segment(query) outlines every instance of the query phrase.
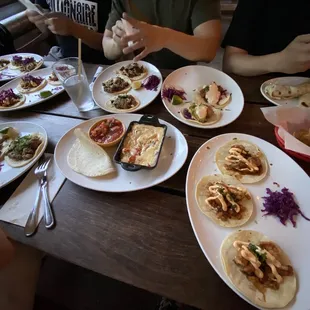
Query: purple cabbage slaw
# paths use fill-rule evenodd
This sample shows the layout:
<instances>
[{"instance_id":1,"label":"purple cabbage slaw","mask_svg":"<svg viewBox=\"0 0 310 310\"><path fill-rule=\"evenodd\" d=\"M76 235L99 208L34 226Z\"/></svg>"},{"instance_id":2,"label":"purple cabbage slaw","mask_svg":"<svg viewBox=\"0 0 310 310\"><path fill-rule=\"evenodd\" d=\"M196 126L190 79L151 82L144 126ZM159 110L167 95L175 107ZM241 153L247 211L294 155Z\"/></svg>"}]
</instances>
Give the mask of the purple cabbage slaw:
<instances>
[{"instance_id":1,"label":"purple cabbage slaw","mask_svg":"<svg viewBox=\"0 0 310 310\"><path fill-rule=\"evenodd\" d=\"M0 102L3 102L6 98L19 99L20 97L14 93L15 92L11 89L7 89L9 90L4 90L0 92Z\"/></svg>"},{"instance_id":2,"label":"purple cabbage slaw","mask_svg":"<svg viewBox=\"0 0 310 310\"><path fill-rule=\"evenodd\" d=\"M264 200L263 206L266 207L260 211L265 212L264 216L271 215L278 217L283 225L286 225L287 220L290 220L294 227L296 227L296 222L294 217L299 214L307 220L310 221L310 219L304 215L295 201L293 193L288 189L284 187L281 191L277 191L273 192L267 187L266 192L268 196L262 197Z\"/></svg>"},{"instance_id":3,"label":"purple cabbage slaw","mask_svg":"<svg viewBox=\"0 0 310 310\"><path fill-rule=\"evenodd\" d=\"M151 75L144 80L142 84L143 87L148 90L152 90L157 91L158 86L160 83L160 79L155 75Z\"/></svg>"},{"instance_id":4,"label":"purple cabbage slaw","mask_svg":"<svg viewBox=\"0 0 310 310\"><path fill-rule=\"evenodd\" d=\"M186 100L186 96L185 98L186 93L185 91L180 89L176 89L175 87L166 87L168 88L163 88L162 93L162 98L165 99L169 99L167 100L171 101L173 96L176 95L180 97L181 99Z\"/></svg>"},{"instance_id":5,"label":"purple cabbage slaw","mask_svg":"<svg viewBox=\"0 0 310 310\"><path fill-rule=\"evenodd\" d=\"M13 56L13 61L19 64L26 65L30 63L36 62L34 61L36 60L32 57L26 57L24 58L20 56L15 55L17 56Z\"/></svg>"},{"instance_id":6,"label":"purple cabbage slaw","mask_svg":"<svg viewBox=\"0 0 310 310\"><path fill-rule=\"evenodd\" d=\"M26 76L22 77L22 80L25 82L33 82L37 84L37 85L41 84L41 83L43 80L43 78L39 77L35 77L31 75L27 74Z\"/></svg>"},{"instance_id":7,"label":"purple cabbage slaw","mask_svg":"<svg viewBox=\"0 0 310 310\"><path fill-rule=\"evenodd\" d=\"M185 107L182 111L182 115L183 115L185 119L193 119L192 115L188 109L186 108Z\"/></svg>"}]
</instances>

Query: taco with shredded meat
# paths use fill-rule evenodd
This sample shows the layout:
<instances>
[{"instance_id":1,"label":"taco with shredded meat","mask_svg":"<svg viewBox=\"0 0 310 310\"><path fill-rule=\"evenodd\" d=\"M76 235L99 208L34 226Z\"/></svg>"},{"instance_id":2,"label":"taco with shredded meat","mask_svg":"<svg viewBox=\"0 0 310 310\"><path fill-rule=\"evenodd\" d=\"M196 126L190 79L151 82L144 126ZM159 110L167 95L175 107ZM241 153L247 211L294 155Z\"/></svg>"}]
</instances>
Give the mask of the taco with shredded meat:
<instances>
[{"instance_id":1,"label":"taco with shredded meat","mask_svg":"<svg viewBox=\"0 0 310 310\"><path fill-rule=\"evenodd\" d=\"M278 245L259 232L248 230L240 230L230 235L223 241L220 252L223 269L234 286L239 291L254 304L260 307L267 308L283 308L294 298L297 288L297 284L295 272L289 258Z\"/></svg>"}]
</instances>

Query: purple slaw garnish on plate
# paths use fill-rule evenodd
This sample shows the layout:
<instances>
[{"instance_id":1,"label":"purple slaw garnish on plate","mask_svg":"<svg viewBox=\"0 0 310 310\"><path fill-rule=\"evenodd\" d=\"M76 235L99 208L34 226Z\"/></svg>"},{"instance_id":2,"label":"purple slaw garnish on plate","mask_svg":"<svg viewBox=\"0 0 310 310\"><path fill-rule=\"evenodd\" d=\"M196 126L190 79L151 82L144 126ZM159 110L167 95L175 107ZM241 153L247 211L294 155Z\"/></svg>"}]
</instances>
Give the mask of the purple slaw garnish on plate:
<instances>
[{"instance_id":1,"label":"purple slaw garnish on plate","mask_svg":"<svg viewBox=\"0 0 310 310\"><path fill-rule=\"evenodd\" d=\"M157 91L158 86L160 83L160 79L155 75L151 75L144 80L142 84L143 87L148 90L152 90Z\"/></svg>"},{"instance_id":2,"label":"purple slaw garnish on plate","mask_svg":"<svg viewBox=\"0 0 310 310\"><path fill-rule=\"evenodd\" d=\"M184 118L188 119L192 119L192 115L188 109L186 108L184 108L181 112L184 117Z\"/></svg>"},{"instance_id":3,"label":"purple slaw garnish on plate","mask_svg":"<svg viewBox=\"0 0 310 310\"><path fill-rule=\"evenodd\" d=\"M9 90L2 90L0 93L0 102L3 102L6 98L19 99L20 97L19 95L15 94L13 90L11 89L7 89Z\"/></svg>"},{"instance_id":4,"label":"purple slaw garnish on plate","mask_svg":"<svg viewBox=\"0 0 310 310\"><path fill-rule=\"evenodd\" d=\"M171 101L173 96L176 95L180 97L181 99L186 100L186 93L185 91L181 89L177 89L174 87L166 87L168 88L163 88L162 94L162 98L165 99L169 99L167 100Z\"/></svg>"},{"instance_id":5,"label":"purple slaw garnish on plate","mask_svg":"<svg viewBox=\"0 0 310 310\"><path fill-rule=\"evenodd\" d=\"M37 85L41 84L41 83L43 80L44 79L38 76L35 76L37 77L28 74L20 79L24 80L22 81L29 82L33 82L37 84Z\"/></svg>"},{"instance_id":6,"label":"purple slaw garnish on plate","mask_svg":"<svg viewBox=\"0 0 310 310\"><path fill-rule=\"evenodd\" d=\"M295 201L293 193L288 189L284 187L281 191L277 191L273 192L267 187L266 192L268 196L262 197L264 200L263 206L266 207L260 211L265 212L264 216L273 215L279 218L281 222L284 226L289 219L295 228L296 226L295 216L299 214L307 220L310 221L310 219L304 215Z\"/></svg>"}]
</instances>

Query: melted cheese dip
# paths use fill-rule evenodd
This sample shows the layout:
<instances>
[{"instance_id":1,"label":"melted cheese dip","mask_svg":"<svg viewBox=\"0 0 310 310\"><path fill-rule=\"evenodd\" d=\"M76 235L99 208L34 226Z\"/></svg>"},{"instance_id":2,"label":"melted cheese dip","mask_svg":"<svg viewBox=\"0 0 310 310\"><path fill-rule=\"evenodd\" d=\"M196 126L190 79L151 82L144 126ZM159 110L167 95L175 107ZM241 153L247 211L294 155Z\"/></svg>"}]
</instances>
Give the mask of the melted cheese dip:
<instances>
[{"instance_id":1,"label":"melted cheese dip","mask_svg":"<svg viewBox=\"0 0 310 310\"><path fill-rule=\"evenodd\" d=\"M161 144L164 137L164 128L141 124L133 124L131 131L127 135L124 142L121 157L122 162L141 165L151 167L155 166L158 157Z\"/></svg>"}]
</instances>

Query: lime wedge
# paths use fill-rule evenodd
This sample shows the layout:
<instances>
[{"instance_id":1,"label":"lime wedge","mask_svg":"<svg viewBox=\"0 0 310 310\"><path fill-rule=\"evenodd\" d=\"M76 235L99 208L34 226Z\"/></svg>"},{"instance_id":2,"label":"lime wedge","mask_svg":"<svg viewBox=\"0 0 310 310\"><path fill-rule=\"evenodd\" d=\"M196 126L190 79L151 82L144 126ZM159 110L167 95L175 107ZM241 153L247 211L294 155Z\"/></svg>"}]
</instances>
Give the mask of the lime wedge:
<instances>
[{"instance_id":1,"label":"lime wedge","mask_svg":"<svg viewBox=\"0 0 310 310\"><path fill-rule=\"evenodd\" d=\"M135 90L137 90L141 88L142 84L142 82L140 81L135 81L133 82L132 83L132 88Z\"/></svg>"},{"instance_id":2,"label":"lime wedge","mask_svg":"<svg viewBox=\"0 0 310 310\"><path fill-rule=\"evenodd\" d=\"M50 91L41 91L40 94L41 98L43 98L44 99L49 97L52 96L52 92Z\"/></svg>"},{"instance_id":3,"label":"lime wedge","mask_svg":"<svg viewBox=\"0 0 310 310\"><path fill-rule=\"evenodd\" d=\"M173 95L172 99L171 101L172 105L179 105L183 103L183 99L177 95Z\"/></svg>"}]
</instances>

